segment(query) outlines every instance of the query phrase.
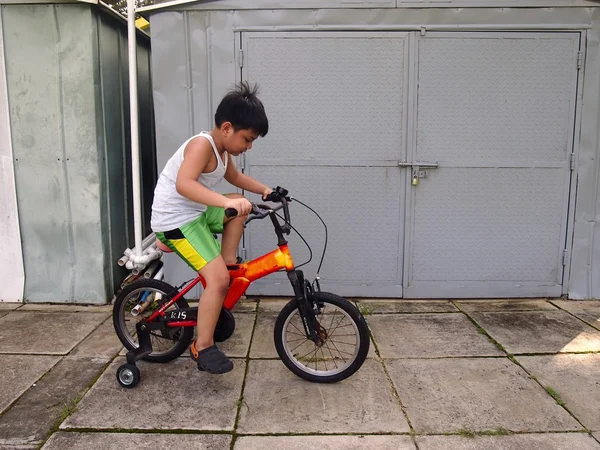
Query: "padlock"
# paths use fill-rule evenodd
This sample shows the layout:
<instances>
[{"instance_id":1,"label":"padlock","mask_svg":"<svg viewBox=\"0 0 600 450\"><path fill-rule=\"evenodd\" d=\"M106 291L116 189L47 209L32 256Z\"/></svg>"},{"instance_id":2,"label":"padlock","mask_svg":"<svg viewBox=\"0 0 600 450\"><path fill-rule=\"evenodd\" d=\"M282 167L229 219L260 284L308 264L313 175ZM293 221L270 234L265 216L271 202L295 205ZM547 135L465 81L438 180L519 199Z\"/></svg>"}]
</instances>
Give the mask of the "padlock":
<instances>
[{"instance_id":1,"label":"padlock","mask_svg":"<svg viewBox=\"0 0 600 450\"><path fill-rule=\"evenodd\" d=\"M413 171L412 186L417 186L419 182L418 175L416 171L414 173Z\"/></svg>"}]
</instances>

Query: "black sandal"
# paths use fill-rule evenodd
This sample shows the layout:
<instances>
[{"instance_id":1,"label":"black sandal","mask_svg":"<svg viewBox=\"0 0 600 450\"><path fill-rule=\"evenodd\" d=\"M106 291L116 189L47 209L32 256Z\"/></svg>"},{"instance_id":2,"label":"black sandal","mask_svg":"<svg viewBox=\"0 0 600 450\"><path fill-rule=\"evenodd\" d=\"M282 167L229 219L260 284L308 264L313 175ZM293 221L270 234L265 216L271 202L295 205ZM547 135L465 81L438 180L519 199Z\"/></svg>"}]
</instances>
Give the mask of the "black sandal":
<instances>
[{"instance_id":1,"label":"black sandal","mask_svg":"<svg viewBox=\"0 0 600 450\"><path fill-rule=\"evenodd\" d=\"M216 345L211 346L198 352L195 347L195 340L190 347L190 353L193 360L197 362L198 370L205 371L212 374L223 374L229 372L233 369L233 365L232 361L228 359L224 353L220 351Z\"/></svg>"}]
</instances>

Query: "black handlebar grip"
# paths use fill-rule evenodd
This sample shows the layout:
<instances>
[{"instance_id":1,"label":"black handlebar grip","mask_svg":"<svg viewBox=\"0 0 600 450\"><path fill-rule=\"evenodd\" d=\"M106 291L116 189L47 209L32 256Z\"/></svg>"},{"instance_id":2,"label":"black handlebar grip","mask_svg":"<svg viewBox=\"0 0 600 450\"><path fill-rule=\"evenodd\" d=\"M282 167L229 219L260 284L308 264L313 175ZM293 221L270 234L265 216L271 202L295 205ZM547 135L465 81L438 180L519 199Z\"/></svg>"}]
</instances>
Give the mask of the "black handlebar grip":
<instances>
[{"instance_id":1,"label":"black handlebar grip","mask_svg":"<svg viewBox=\"0 0 600 450\"><path fill-rule=\"evenodd\" d=\"M234 208L229 208L225 209L225 216L228 218L234 217L238 215L238 211Z\"/></svg>"},{"instance_id":2,"label":"black handlebar grip","mask_svg":"<svg viewBox=\"0 0 600 450\"><path fill-rule=\"evenodd\" d=\"M279 197L277 192L273 191L270 193L265 197L263 197L263 200L266 201L277 202L279 201Z\"/></svg>"}]
</instances>

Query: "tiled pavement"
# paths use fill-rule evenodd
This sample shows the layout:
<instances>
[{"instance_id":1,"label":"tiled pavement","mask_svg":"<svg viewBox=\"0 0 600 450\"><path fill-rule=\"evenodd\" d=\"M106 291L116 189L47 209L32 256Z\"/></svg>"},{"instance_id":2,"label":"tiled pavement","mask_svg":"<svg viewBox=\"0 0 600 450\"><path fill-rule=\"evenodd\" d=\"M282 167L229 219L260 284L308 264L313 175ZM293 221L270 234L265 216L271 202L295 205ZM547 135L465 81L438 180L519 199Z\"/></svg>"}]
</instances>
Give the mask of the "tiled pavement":
<instances>
[{"instance_id":1,"label":"tiled pavement","mask_svg":"<svg viewBox=\"0 0 600 450\"><path fill-rule=\"evenodd\" d=\"M600 449L600 302L538 299L518 300L449 301L361 300L356 303L364 313L372 333L372 349L363 367L352 377L334 385L313 384L297 378L278 360L273 341L273 323L285 301L265 299L241 303L235 312L237 331L222 347L234 360L234 371L217 377L198 372L186 355L168 364L139 363L143 380L132 390L119 387L114 372L124 360L122 348L112 328L111 307L0 304L0 449L127 449L131 448L228 449L409 449L413 450L462 449Z\"/></svg>"}]
</instances>

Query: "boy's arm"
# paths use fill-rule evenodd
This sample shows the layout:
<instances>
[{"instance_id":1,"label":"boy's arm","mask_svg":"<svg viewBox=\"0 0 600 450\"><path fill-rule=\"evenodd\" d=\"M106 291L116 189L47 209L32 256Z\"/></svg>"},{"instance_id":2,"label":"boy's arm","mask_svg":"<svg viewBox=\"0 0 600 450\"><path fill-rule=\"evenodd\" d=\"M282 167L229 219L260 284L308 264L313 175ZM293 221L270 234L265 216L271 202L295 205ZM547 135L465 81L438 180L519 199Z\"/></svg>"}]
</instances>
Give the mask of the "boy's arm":
<instances>
[{"instance_id":1,"label":"boy's arm","mask_svg":"<svg viewBox=\"0 0 600 450\"><path fill-rule=\"evenodd\" d=\"M225 179L231 184L239 188L258 194L262 195L263 199L267 195L272 192L272 189L249 176L239 172L234 165L230 155L228 155L229 160L225 175Z\"/></svg>"},{"instance_id":2,"label":"boy's arm","mask_svg":"<svg viewBox=\"0 0 600 450\"><path fill-rule=\"evenodd\" d=\"M203 138L196 138L187 144L184 154L184 158L177 175L176 184L176 189L179 194L195 202L209 206L225 207L228 198L205 187L197 181L203 171L214 153L211 145L209 141Z\"/></svg>"}]
</instances>

